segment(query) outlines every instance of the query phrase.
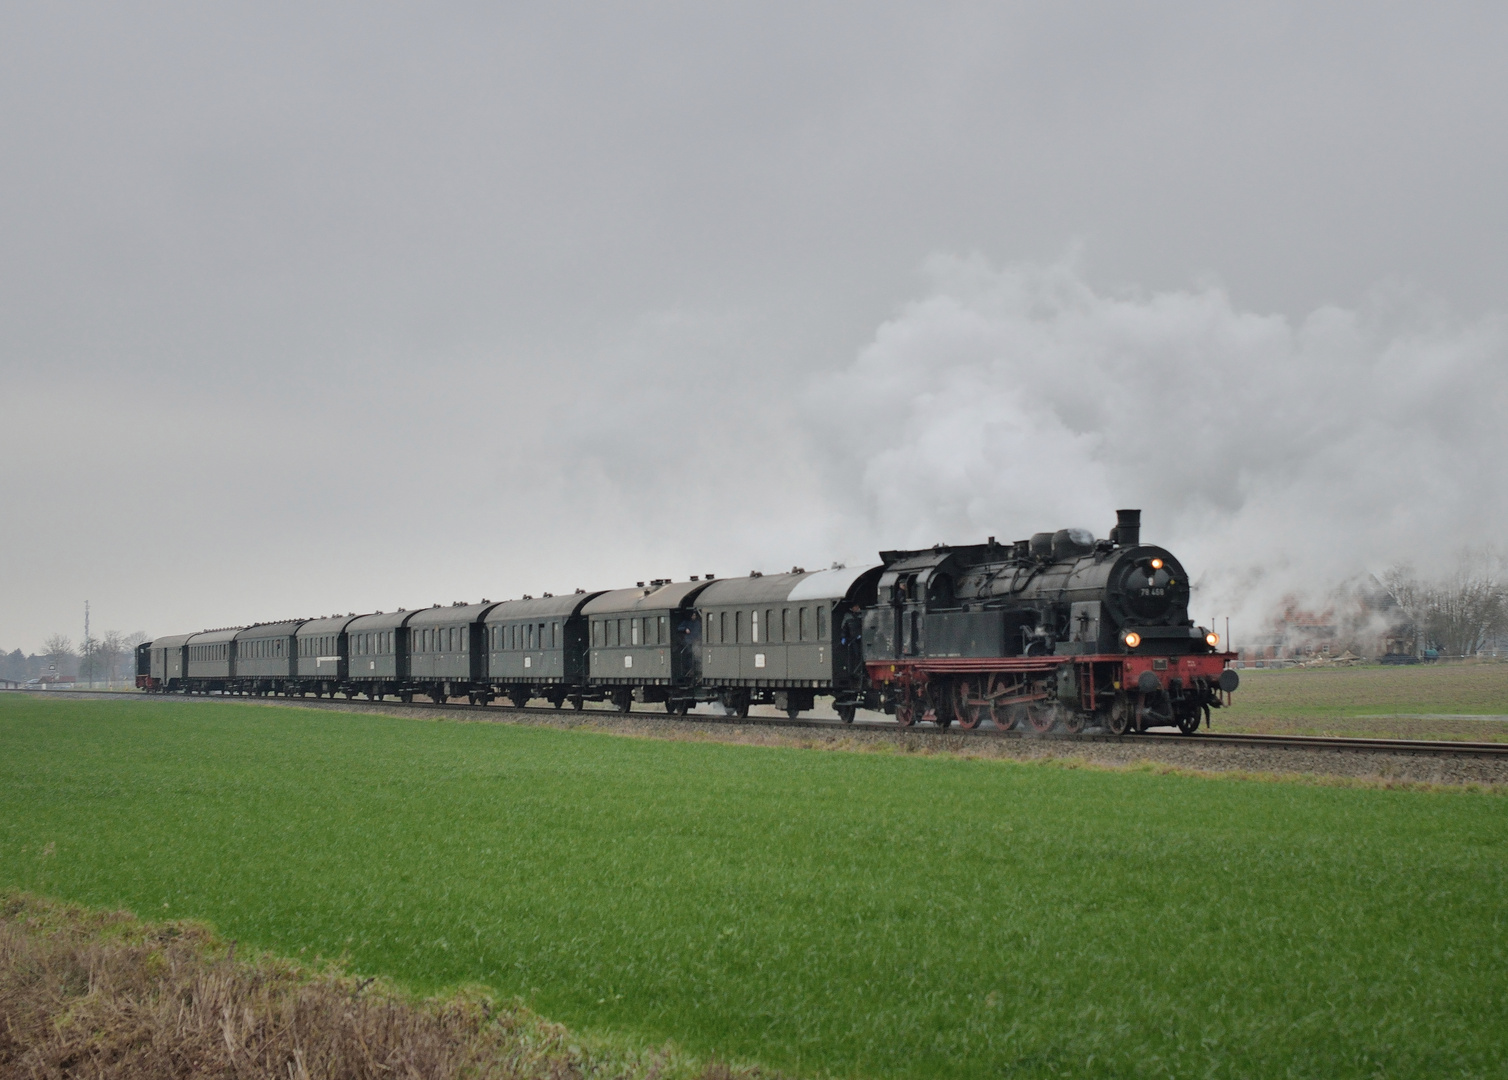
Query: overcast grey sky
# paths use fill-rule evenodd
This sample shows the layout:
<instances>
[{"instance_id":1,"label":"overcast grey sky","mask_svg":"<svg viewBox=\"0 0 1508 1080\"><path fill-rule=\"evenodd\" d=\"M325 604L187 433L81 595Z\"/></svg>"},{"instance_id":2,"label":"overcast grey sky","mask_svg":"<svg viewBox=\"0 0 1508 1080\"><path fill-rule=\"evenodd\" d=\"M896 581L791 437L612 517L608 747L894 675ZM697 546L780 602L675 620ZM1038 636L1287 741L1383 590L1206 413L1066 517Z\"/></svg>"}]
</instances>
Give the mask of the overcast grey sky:
<instances>
[{"instance_id":1,"label":"overcast grey sky","mask_svg":"<svg viewBox=\"0 0 1508 1080\"><path fill-rule=\"evenodd\" d=\"M1200 603L1240 609L1248 590L1498 539L1508 520L1504 298L1508 293L1508 6L1487 3L506 5L12 4L0 11L0 445L0 647L36 649L52 630L77 636L85 597L101 627L162 633L254 620L624 584L642 578L866 559L880 546L1087 525L1104 534L1116 505L1145 505L1148 535L1186 554L1204 585Z\"/></svg>"}]
</instances>

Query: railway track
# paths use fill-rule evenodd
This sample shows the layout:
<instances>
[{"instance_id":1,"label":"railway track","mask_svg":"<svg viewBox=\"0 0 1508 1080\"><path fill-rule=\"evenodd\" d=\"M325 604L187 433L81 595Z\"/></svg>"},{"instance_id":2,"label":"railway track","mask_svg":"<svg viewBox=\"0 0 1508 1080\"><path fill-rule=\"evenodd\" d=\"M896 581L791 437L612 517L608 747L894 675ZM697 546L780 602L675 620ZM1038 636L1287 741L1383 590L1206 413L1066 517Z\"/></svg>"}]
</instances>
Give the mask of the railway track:
<instances>
[{"instance_id":1,"label":"railway track","mask_svg":"<svg viewBox=\"0 0 1508 1080\"><path fill-rule=\"evenodd\" d=\"M1235 746L1332 752L1492 758L1508 756L1508 743L1497 743L1328 736L1270 735L1204 731L1193 735L1156 731L1119 736L1090 732L1080 734L1023 732L1018 730L939 728L928 723L904 728L892 721L858 720L850 724L828 718L791 718L754 715L742 717L695 714L680 719L655 711L625 713L607 709L569 710L550 707L524 707L454 703L378 701L363 698L327 699L174 694L155 696L159 700L225 700L262 704L281 704L337 710L351 709L416 710L468 715L527 714L557 717L648 720L727 727L760 727L914 734L923 737L940 736L987 739L1010 739L1123 744L1147 743L1195 746ZM0 688L0 693L24 693L54 696L91 696L127 699L148 697L128 692L91 690L44 691Z\"/></svg>"}]
</instances>

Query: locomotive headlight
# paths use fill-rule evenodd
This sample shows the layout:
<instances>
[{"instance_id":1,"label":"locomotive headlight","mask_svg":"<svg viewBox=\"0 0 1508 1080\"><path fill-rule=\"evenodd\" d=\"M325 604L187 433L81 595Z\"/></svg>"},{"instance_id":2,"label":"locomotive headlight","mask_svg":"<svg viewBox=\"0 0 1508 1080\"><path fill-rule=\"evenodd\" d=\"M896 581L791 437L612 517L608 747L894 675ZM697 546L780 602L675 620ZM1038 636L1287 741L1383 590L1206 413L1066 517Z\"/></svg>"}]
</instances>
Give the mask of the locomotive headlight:
<instances>
[{"instance_id":1,"label":"locomotive headlight","mask_svg":"<svg viewBox=\"0 0 1508 1080\"><path fill-rule=\"evenodd\" d=\"M1164 562L1159 558L1153 558L1150 564L1153 570L1159 570L1163 568Z\"/></svg>"},{"instance_id":2,"label":"locomotive headlight","mask_svg":"<svg viewBox=\"0 0 1508 1080\"><path fill-rule=\"evenodd\" d=\"M1220 638L1218 634L1210 631L1205 637L1206 642L1210 647L1214 647L1219 644Z\"/></svg>"},{"instance_id":3,"label":"locomotive headlight","mask_svg":"<svg viewBox=\"0 0 1508 1080\"><path fill-rule=\"evenodd\" d=\"M1126 646L1133 649L1139 646L1141 642L1141 636L1133 630L1125 634L1123 639Z\"/></svg>"}]
</instances>

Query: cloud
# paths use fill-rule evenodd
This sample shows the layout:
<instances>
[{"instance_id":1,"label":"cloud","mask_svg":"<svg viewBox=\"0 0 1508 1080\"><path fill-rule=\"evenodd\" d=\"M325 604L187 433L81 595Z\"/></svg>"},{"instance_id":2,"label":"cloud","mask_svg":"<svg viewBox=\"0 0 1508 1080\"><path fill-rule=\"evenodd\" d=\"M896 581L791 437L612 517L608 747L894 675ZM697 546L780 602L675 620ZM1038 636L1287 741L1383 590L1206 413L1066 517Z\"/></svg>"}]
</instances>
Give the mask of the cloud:
<instances>
[{"instance_id":1,"label":"cloud","mask_svg":"<svg viewBox=\"0 0 1508 1080\"><path fill-rule=\"evenodd\" d=\"M1145 509L1144 537L1175 549L1197 577L1199 609L1251 618L1283 591L1323 587L1348 574L1407 558L1426 560L1499 535L1507 522L1508 323L1501 317L1455 322L1418 298L1379 290L1365 308L1320 307L1302 319L1242 311L1219 286L1113 296L1090 286L1072 261L993 268L981 259L938 256L929 262L930 290L882 325L849 368L814 381L805 404L811 412L838 417L831 441L830 496L844 508L837 527L891 546L1017 538L1045 529L1084 525L1104 536L1119 506Z\"/></svg>"}]
</instances>

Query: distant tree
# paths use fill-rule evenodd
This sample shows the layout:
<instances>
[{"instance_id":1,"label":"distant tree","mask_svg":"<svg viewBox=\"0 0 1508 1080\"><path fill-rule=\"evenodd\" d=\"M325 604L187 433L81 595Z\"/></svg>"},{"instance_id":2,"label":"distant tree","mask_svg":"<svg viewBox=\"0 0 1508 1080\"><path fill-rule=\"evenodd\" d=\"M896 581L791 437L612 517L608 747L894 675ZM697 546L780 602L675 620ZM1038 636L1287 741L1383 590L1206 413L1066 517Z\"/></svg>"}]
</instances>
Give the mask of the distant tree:
<instances>
[{"instance_id":1,"label":"distant tree","mask_svg":"<svg viewBox=\"0 0 1508 1080\"><path fill-rule=\"evenodd\" d=\"M0 657L0 678L23 681L28 678L25 654L19 648Z\"/></svg>"},{"instance_id":2,"label":"distant tree","mask_svg":"<svg viewBox=\"0 0 1508 1080\"><path fill-rule=\"evenodd\" d=\"M1490 551L1463 551L1452 570L1438 579L1421 579L1409 564L1394 566L1385 577L1385 584L1427 645L1448 656L1474 656L1490 641L1508 629L1508 590L1504 578L1503 556Z\"/></svg>"},{"instance_id":3,"label":"distant tree","mask_svg":"<svg viewBox=\"0 0 1508 1080\"><path fill-rule=\"evenodd\" d=\"M126 650L124 635L118 631L110 630L102 634L96 642L95 651L100 672L105 677L108 686L113 687L119 676L123 654Z\"/></svg>"},{"instance_id":4,"label":"distant tree","mask_svg":"<svg viewBox=\"0 0 1508 1080\"><path fill-rule=\"evenodd\" d=\"M128 683L133 681L135 672L134 665L135 654L137 647L150 640L149 636L142 629L126 635L121 642L124 652L124 660L128 674Z\"/></svg>"},{"instance_id":5,"label":"distant tree","mask_svg":"<svg viewBox=\"0 0 1508 1080\"><path fill-rule=\"evenodd\" d=\"M72 673L76 657L71 640L67 635L53 634L44 641L44 656L50 666L59 674Z\"/></svg>"}]
</instances>

